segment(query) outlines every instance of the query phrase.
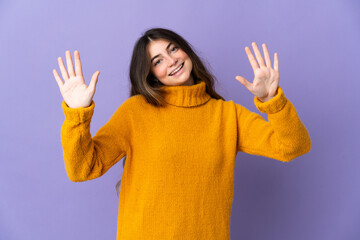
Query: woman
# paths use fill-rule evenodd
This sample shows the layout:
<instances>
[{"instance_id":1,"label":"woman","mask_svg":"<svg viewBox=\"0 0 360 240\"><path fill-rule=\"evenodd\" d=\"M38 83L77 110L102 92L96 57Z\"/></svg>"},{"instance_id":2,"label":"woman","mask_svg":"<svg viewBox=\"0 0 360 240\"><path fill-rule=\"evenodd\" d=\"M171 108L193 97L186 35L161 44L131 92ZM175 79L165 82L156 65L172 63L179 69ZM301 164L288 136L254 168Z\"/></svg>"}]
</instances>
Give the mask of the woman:
<instances>
[{"instance_id":1,"label":"woman","mask_svg":"<svg viewBox=\"0 0 360 240\"><path fill-rule=\"evenodd\" d=\"M119 203L117 239L230 239L230 218L233 195L233 185L235 158L239 151L287 162L310 151L311 145L309 134L299 118L293 105L285 96L279 84L278 55L274 55L274 68L271 67L271 62L267 47L263 44L265 63L255 42L252 44L256 60L247 46L245 50L255 75L252 84L240 75L235 78L254 95L254 102L259 111L268 114L268 121L259 115L232 101L225 101L214 89L214 79L190 46L181 36L167 29L155 28L147 31L136 43L133 52L130 69L131 91L130 97L119 107L109 121L92 138L90 132L90 123L95 104L92 100L100 71L95 72L88 87L83 78L79 53L75 51L75 71L70 52L66 51L67 71L61 58L59 62L64 84L56 70L53 71L63 97L62 107L65 115L65 120L62 126L61 135L66 170L70 179L76 182L90 180L101 176L126 155L127 160L124 168Z\"/></svg>"}]
</instances>

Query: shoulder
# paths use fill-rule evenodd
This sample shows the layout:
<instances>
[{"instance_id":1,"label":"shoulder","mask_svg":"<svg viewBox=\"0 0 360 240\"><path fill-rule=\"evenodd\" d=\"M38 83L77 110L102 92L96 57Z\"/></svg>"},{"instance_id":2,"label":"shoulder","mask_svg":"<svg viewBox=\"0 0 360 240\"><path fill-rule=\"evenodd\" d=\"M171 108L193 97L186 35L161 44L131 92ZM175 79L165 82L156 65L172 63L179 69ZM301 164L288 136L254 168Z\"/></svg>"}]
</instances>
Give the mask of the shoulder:
<instances>
[{"instance_id":1,"label":"shoulder","mask_svg":"<svg viewBox=\"0 0 360 240\"><path fill-rule=\"evenodd\" d=\"M250 111L249 109L244 106L240 104L235 102L234 100L230 100L214 99L212 98L210 102L211 102L213 109L220 108L222 113L226 115L232 116L234 114L238 115L241 114L246 113L247 115Z\"/></svg>"},{"instance_id":2,"label":"shoulder","mask_svg":"<svg viewBox=\"0 0 360 240\"><path fill-rule=\"evenodd\" d=\"M242 111L245 107L237 103L236 103L232 100L228 100L216 99L212 98L209 102L211 106L212 109L217 110L215 109L221 110L222 113L226 115L231 115L234 113L238 113Z\"/></svg>"},{"instance_id":3,"label":"shoulder","mask_svg":"<svg viewBox=\"0 0 360 240\"><path fill-rule=\"evenodd\" d=\"M215 107L222 107L231 108L235 108L237 104L232 100L228 100L218 99L211 98L211 100L209 102Z\"/></svg>"},{"instance_id":4,"label":"shoulder","mask_svg":"<svg viewBox=\"0 0 360 240\"><path fill-rule=\"evenodd\" d=\"M140 95L134 95L125 100L118 108L116 111L117 112L122 112L133 113L138 111L141 109L143 109L143 107L146 103L144 96Z\"/></svg>"},{"instance_id":5,"label":"shoulder","mask_svg":"<svg viewBox=\"0 0 360 240\"><path fill-rule=\"evenodd\" d=\"M141 105L145 99L144 98L143 96L139 94L140 95L135 95L130 97L124 101L122 105L129 106L134 106Z\"/></svg>"}]
</instances>

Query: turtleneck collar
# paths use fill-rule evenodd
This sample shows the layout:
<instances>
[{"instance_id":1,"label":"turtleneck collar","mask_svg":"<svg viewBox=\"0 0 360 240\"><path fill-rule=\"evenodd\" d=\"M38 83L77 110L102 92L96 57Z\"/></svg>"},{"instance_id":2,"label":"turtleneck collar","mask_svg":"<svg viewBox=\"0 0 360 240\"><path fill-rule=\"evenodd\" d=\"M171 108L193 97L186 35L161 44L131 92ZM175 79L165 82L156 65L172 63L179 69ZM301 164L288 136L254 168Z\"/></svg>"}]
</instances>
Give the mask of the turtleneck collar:
<instances>
[{"instance_id":1,"label":"turtleneck collar","mask_svg":"<svg viewBox=\"0 0 360 240\"><path fill-rule=\"evenodd\" d=\"M180 107L192 107L197 106L203 104L209 100L210 100L211 96L206 92L206 85L204 81L201 81L196 84L188 86L189 85L183 85L175 86L165 85L160 88L163 89L165 94L163 96L165 101L169 104Z\"/></svg>"}]
</instances>

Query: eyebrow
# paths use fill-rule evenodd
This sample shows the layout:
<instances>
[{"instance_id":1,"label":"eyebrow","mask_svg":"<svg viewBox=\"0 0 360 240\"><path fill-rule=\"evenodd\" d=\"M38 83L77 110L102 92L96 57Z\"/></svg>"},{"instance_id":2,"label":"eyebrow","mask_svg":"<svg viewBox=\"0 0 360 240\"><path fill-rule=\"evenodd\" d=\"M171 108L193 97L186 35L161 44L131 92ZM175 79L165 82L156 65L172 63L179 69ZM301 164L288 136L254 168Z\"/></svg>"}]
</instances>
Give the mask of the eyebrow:
<instances>
[{"instance_id":1,"label":"eyebrow","mask_svg":"<svg viewBox=\"0 0 360 240\"><path fill-rule=\"evenodd\" d=\"M154 56L151 60L151 62L154 62L152 61L160 55L159 53L158 55ZM166 50L168 50L172 43L171 41L166 48Z\"/></svg>"}]
</instances>

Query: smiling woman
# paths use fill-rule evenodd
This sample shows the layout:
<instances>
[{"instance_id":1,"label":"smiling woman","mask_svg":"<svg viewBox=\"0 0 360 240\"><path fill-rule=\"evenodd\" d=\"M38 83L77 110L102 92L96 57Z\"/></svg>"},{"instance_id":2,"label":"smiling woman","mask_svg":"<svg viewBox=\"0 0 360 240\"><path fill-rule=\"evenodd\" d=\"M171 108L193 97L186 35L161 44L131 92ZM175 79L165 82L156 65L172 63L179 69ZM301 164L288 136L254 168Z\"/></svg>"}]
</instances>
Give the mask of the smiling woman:
<instances>
[{"instance_id":1,"label":"smiling woman","mask_svg":"<svg viewBox=\"0 0 360 240\"><path fill-rule=\"evenodd\" d=\"M167 105L164 99L164 92L161 86L179 86L194 85L200 81L204 81L207 87L207 91L212 98L226 100L216 92L214 88L215 77L210 73L192 47L185 39L176 33L167 29L159 28L153 28L145 32L137 41L134 47L130 66L131 96L139 94L143 95L148 103L159 107ZM184 65L180 71L176 73L174 71L182 64Z\"/></svg>"},{"instance_id":2,"label":"smiling woman","mask_svg":"<svg viewBox=\"0 0 360 240\"><path fill-rule=\"evenodd\" d=\"M158 40L151 40L148 46L148 51L151 58L151 70L155 77L159 81L165 85L193 85L194 81L191 74L192 70L192 62L188 55L180 48L171 42L167 40L160 39Z\"/></svg>"},{"instance_id":3,"label":"smiling woman","mask_svg":"<svg viewBox=\"0 0 360 240\"><path fill-rule=\"evenodd\" d=\"M255 75L254 82L250 83L239 75L235 77L254 94L254 102L259 111L268 114L269 123L261 116L232 101L225 101L214 89L214 79L190 46L181 36L167 29L156 28L146 31L135 44L130 66L131 93L129 98L120 106L106 124L92 137L90 133L90 124L96 103L92 100L99 71L93 75L90 85L87 87L83 78L79 52L75 51L75 71L72 62L70 52L66 51L68 71L59 57L59 64L65 84L54 69L54 75L64 99L62 103L65 119L61 129L61 138L64 154L65 167L70 180L75 182L91 180L102 176L114 165L123 158L124 168L122 179L116 186L122 185L119 200L117 234L117 240L144 239L169 239L230 240L230 222L234 183L234 170L236 155L240 151L281 161L288 162L310 151L311 147L311 140L293 105L286 97L279 85L278 58L276 54L273 69L266 46L264 45L265 62L254 42L253 46L256 56L256 61L249 48L245 49Z\"/></svg>"}]
</instances>

